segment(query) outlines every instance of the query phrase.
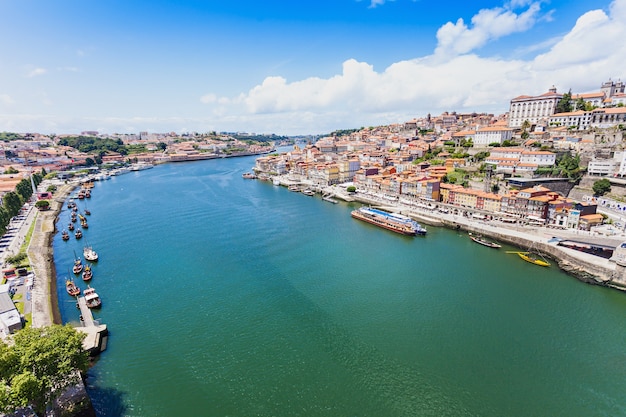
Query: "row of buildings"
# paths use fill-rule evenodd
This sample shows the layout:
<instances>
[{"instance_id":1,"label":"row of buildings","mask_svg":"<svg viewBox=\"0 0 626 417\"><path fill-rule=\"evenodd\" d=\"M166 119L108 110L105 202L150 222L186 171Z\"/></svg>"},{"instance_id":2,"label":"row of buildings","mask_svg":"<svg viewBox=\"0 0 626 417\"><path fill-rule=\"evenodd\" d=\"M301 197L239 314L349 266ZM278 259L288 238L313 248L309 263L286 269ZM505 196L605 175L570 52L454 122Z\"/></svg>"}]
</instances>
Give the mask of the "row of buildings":
<instances>
[{"instance_id":1,"label":"row of buildings","mask_svg":"<svg viewBox=\"0 0 626 417\"><path fill-rule=\"evenodd\" d=\"M419 145L411 147L409 142L390 148L382 147L378 138L385 135L379 131L367 138L361 133L353 135L354 142L343 137L335 147L331 146L332 138L325 138L314 145L309 145L303 148L296 147L289 152L264 156L257 159L254 168L257 173L285 176L293 180L311 183L321 187L336 184L353 184L359 192L388 201L419 205L425 202L446 205L451 209L474 213L482 217L496 217L511 221L529 222L563 228L576 228L587 229L603 222L603 217L596 213L596 205L592 203L578 203L544 186L537 186L519 189L509 189L493 193L485 176L482 189L475 189L461 185L448 183L446 177L457 168L466 165L466 159L446 157L441 165L432 165L427 162L417 163ZM503 171L523 171L525 167L552 166L556 159L556 153L504 147L494 149L486 161L496 167L501 166Z\"/></svg>"}]
</instances>

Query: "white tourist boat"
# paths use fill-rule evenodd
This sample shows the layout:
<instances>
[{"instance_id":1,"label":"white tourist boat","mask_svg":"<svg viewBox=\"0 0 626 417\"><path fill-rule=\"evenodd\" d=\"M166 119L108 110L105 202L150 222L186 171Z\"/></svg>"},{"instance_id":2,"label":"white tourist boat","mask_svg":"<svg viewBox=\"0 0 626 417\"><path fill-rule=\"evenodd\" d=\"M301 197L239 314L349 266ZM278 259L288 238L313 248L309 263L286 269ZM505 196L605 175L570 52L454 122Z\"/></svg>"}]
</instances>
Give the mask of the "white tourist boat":
<instances>
[{"instance_id":1,"label":"white tourist boat","mask_svg":"<svg viewBox=\"0 0 626 417\"><path fill-rule=\"evenodd\" d=\"M85 260L93 262L97 261L99 257L96 251L90 246L85 246L83 253Z\"/></svg>"}]
</instances>

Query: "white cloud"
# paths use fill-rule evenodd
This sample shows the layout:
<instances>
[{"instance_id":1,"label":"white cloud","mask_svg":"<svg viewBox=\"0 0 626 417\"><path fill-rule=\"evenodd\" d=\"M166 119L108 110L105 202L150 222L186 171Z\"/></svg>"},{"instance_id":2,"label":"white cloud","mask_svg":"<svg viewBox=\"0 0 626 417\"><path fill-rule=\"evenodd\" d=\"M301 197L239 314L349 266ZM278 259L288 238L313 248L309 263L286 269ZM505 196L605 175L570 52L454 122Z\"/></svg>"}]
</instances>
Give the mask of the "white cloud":
<instances>
[{"instance_id":1,"label":"white cloud","mask_svg":"<svg viewBox=\"0 0 626 417\"><path fill-rule=\"evenodd\" d=\"M491 40L532 26L538 15L538 3L531 3L526 11L518 16L507 9L481 10L472 20L474 26L470 30L462 24L452 24L440 30L440 44L433 55L399 62L389 66L382 72L375 71L372 65L352 59L344 61L340 74L324 79L314 77L292 82L280 76L268 77L261 83L238 97L230 99L207 95L201 100L212 108L215 123L249 124L262 123L270 131L295 133L290 127L300 131L317 132L340 128L401 122L416 116L445 111L486 111L498 114L508 111L509 99L522 94L542 94L554 84L561 91L597 91L601 83L609 78L620 78L626 68L626 47L622 41L626 36L626 0L614 0L607 14L600 10L591 11L580 17L569 33L544 45L548 52L526 60L482 57L476 54L465 53ZM440 54L443 47L454 51L443 60Z\"/></svg>"},{"instance_id":2,"label":"white cloud","mask_svg":"<svg viewBox=\"0 0 626 417\"><path fill-rule=\"evenodd\" d=\"M35 68L31 70L25 75L29 78L35 77L38 76L43 75L48 72L47 71L45 68Z\"/></svg>"},{"instance_id":3,"label":"white cloud","mask_svg":"<svg viewBox=\"0 0 626 417\"><path fill-rule=\"evenodd\" d=\"M526 31L532 27L540 16L540 3L533 1L523 13L517 14L507 7L501 7L490 9L482 9L471 19L472 27L468 27L462 18L458 19L456 23L448 22L439 29L437 33L438 46L435 51L435 55L446 57L453 55L468 53L483 46L488 42L513 33Z\"/></svg>"},{"instance_id":4,"label":"white cloud","mask_svg":"<svg viewBox=\"0 0 626 417\"><path fill-rule=\"evenodd\" d=\"M14 101L11 96L10 96L7 94L0 94L0 105L7 106L11 105L15 102Z\"/></svg>"},{"instance_id":5,"label":"white cloud","mask_svg":"<svg viewBox=\"0 0 626 417\"><path fill-rule=\"evenodd\" d=\"M385 0L371 0L371 2L369 8L374 8L378 6L379 5L383 5L385 2Z\"/></svg>"}]
</instances>

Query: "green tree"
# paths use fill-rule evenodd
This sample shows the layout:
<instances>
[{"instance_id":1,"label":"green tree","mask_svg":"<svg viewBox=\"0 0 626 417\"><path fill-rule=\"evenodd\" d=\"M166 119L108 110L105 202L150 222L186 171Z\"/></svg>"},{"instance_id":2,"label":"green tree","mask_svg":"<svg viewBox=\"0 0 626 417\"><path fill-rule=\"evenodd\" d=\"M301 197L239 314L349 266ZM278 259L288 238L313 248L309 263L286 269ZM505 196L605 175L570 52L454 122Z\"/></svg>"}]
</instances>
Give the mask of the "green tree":
<instances>
[{"instance_id":1,"label":"green tree","mask_svg":"<svg viewBox=\"0 0 626 417\"><path fill-rule=\"evenodd\" d=\"M9 166L5 171L4 173L7 174L15 174L19 172L18 170L11 166Z\"/></svg>"},{"instance_id":2,"label":"green tree","mask_svg":"<svg viewBox=\"0 0 626 417\"><path fill-rule=\"evenodd\" d=\"M609 180L605 178L594 182L592 188L596 196L601 196L611 191L611 185Z\"/></svg>"},{"instance_id":3,"label":"green tree","mask_svg":"<svg viewBox=\"0 0 626 417\"><path fill-rule=\"evenodd\" d=\"M575 109L578 110L586 110L587 108L587 104L583 98L581 97L580 97L576 100L575 105Z\"/></svg>"},{"instance_id":4,"label":"green tree","mask_svg":"<svg viewBox=\"0 0 626 417\"><path fill-rule=\"evenodd\" d=\"M40 210L47 210L50 208L50 204L48 200L39 200L35 203L35 207Z\"/></svg>"},{"instance_id":5,"label":"green tree","mask_svg":"<svg viewBox=\"0 0 626 417\"><path fill-rule=\"evenodd\" d=\"M20 198L16 192L10 191L3 196L3 203L4 207L11 218L18 214L22 206L22 202Z\"/></svg>"},{"instance_id":6,"label":"green tree","mask_svg":"<svg viewBox=\"0 0 626 417\"><path fill-rule=\"evenodd\" d=\"M22 179L16 186L16 192L19 196L22 203L26 201L30 198L33 193L32 187L29 179Z\"/></svg>"},{"instance_id":7,"label":"green tree","mask_svg":"<svg viewBox=\"0 0 626 417\"><path fill-rule=\"evenodd\" d=\"M89 363L87 353L81 345L85 335L78 332L70 326L53 325L48 327L38 328L29 327L15 334L13 345L8 345L4 341L0 342L0 382L4 385L0 391L0 409L5 412L11 412L17 408L32 405L37 415L43 416L47 407L52 405L55 399L67 388L76 382L76 371L82 372L86 371Z\"/></svg>"},{"instance_id":8,"label":"green tree","mask_svg":"<svg viewBox=\"0 0 626 417\"><path fill-rule=\"evenodd\" d=\"M11 218L8 213L5 207L1 206L0 207L0 235L4 234L6 231Z\"/></svg>"},{"instance_id":9,"label":"green tree","mask_svg":"<svg viewBox=\"0 0 626 417\"><path fill-rule=\"evenodd\" d=\"M349 185L346 189L347 192L352 193L356 192L356 187L351 185L350 187Z\"/></svg>"},{"instance_id":10,"label":"green tree","mask_svg":"<svg viewBox=\"0 0 626 417\"><path fill-rule=\"evenodd\" d=\"M571 101L572 97L571 90L569 90L567 94L566 92L562 97L557 103L557 104L555 108L555 113L563 113L572 111Z\"/></svg>"}]
</instances>

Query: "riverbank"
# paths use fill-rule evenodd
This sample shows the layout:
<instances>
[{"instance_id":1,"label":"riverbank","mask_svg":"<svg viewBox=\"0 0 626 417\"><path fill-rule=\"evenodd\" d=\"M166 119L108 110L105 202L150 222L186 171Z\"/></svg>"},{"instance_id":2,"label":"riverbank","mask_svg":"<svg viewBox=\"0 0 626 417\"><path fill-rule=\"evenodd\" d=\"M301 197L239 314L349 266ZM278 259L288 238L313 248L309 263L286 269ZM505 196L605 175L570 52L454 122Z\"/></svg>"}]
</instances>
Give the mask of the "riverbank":
<instances>
[{"instance_id":1,"label":"riverbank","mask_svg":"<svg viewBox=\"0 0 626 417\"><path fill-rule=\"evenodd\" d=\"M46 211L39 211L35 219L35 225L27 252L30 264L36 277L32 290L32 327L42 327L54 324L62 324L58 303L53 247L52 243L56 229L56 221L66 199L78 185L69 183L59 187L50 203L50 209Z\"/></svg>"},{"instance_id":2,"label":"riverbank","mask_svg":"<svg viewBox=\"0 0 626 417\"><path fill-rule=\"evenodd\" d=\"M560 269L583 282L626 291L626 277L621 269L615 263L607 259L558 245L558 240L578 240L617 247L626 240L626 236L622 234L610 236L600 236L585 231L552 229L537 226L513 224L500 221L479 220L469 216L452 213L460 207L449 206L447 212L436 210L434 205L428 209L424 204L407 205L396 201L389 201L369 194L355 193L348 193L336 187L327 187L319 191L325 194L330 195L348 202L357 202L379 207L387 210L401 213L427 225L447 228L480 234L499 241L519 248L524 251L532 250L552 259ZM445 206L438 202L438 206Z\"/></svg>"}]
</instances>

